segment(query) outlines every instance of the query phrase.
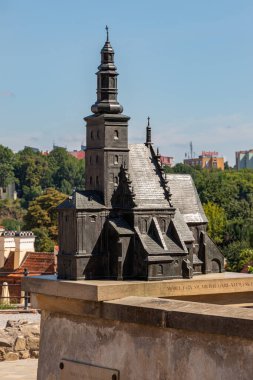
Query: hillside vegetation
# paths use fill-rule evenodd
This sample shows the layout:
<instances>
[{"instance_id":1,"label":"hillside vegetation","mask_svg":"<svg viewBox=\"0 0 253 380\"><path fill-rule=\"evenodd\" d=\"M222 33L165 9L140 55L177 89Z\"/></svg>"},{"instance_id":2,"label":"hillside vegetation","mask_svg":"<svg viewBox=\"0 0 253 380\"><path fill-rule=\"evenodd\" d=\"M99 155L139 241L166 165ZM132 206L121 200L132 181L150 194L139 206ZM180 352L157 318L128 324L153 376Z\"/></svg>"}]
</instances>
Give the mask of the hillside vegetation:
<instances>
[{"instance_id":1,"label":"hillside vegetation","mask_svg":"<svg viewBox=\"0 0 253 380\"><path fill-rule=\"evenodd\" d=\"M0 145L0 186L5 187L9 184L15 182L18 198L16 201L8 200L0 200L0 223L7 229L12 230L29 229L33 230L37 237L36 242L36 249L40 251L52 251L57 241L57 214L55 208L59 203L65 199L68 194L71 194L74 188L84 188L84 162L73 157L64 148L56 147L48 154L44 155L30 148L26 148L17 153L13 153L10 149Z\"/></svg>"},{"instance_id":2,"label":"hillside vegetation","mask_svg":"<svg viewBox=\"0 0 253 380\"><path fill-rule=\"evenodd\" d=\"M186 165L178 164L173 168L166 168L167 172L191 174L194 180L199 195L209 222L208 231L209 235L219 246L228 260L228 269L238 271L242 269L245 263L253 261L253 170L243 170L237 171L233 169L226 169L225 171L217 170L206 170L196 169Z\"/></svg>"}]
</instances>

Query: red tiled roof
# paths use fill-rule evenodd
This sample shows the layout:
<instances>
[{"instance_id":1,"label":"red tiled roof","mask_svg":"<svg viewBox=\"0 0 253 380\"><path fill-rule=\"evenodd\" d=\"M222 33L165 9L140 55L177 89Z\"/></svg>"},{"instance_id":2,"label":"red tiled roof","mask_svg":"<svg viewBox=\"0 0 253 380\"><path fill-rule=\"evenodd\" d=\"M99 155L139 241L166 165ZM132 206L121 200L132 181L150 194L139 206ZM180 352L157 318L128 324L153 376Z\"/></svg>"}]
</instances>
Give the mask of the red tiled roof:
<instances>
[{"instance_id":1,"label":"red tiled roof","mask_svg":"<svg viewBox=\"0 0 253 380\"><path fill-rule=\"evenodd\" d=\"M14 270L17 275L18 273L23 274L25 268L29 270L30 274L33 272L40 274L50 274L54 273L55 269L55 257L53 253L49 253L43 252L40 253L36 252L27 252L25 257L21 265L18 269Z\"/></svg>"},{"instance_id":2,"label":"red tiled roof","mask_svg":"<svg viewBox=\"0 0 253 380\"><path fill-rule=\"evenodd\" d=\"M19 268L15 270L13 269L14 265L14 252L11 252L2 269L1 267L1 273L7 273L12 276L22 276L24 272L24 269L27 269L31 275L34 274L40 275L41 274L51 274L55 273L55 256L53 253L41 252L27 252L24 259Z\"/></svg>"},{"instance_id":3,"label":"red tiled roof","mask_svg":"<svg viewBox=\"0 0 253 380\"><path fill-rule=\"evenodd\" d=\"M79 160L81 160L85 158L85 152L81 150L82 151L72 151L68 153L71 154L71 155Z\"/></svg>"}]
</instances>

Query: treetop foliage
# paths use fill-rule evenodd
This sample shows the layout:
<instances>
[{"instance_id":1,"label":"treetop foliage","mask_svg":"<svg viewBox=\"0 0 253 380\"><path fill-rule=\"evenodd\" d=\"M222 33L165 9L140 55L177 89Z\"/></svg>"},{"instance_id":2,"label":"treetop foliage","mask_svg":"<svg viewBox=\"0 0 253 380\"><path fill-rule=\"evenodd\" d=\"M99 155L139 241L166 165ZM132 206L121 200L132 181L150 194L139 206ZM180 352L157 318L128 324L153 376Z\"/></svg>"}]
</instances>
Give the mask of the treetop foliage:
<instances>
[{"instance_id":1,"label":"treetop foliage","mask_svg":"<svg viewBox=\"0 0 253 380\"><path fill-rule=\"evenodd\" d=\"M223 171L215 169L211 170L195 168L182 164L178 164L173 168L166 168L167 172L190 174L192 176L209 222L208 228L208 232L211 237L220 247L228 260L228 268L235 270L241 270L236 260L240 260L240 254L243 250L253 248L253 170L247 169L238 171L233 169L227 169Z\"/></svg>"},{"instance_id":2,"label":"treetop foliage","mask_svg":"<svg viewBox=\"0 0 253 380\"><path fill-rule=\"evenodd\" d=\"M83 160L78 160L69 154L65 148L56 147L49 153L45 155L31 148L27 147L15 154L10 149L0 145L0 186L5 187L9 184L15 182L19 200L15 201L10 200L0 201L0 215L1 223L7 229L13 229L18 230L22 228L33 230L36 235L36 249L40 251L52 251L57 241L57 219L56 206L64 200L68 194L71 194L74 188L78 188L82 189L84 186L84 164Z\"/></svg>"}]
</instances>

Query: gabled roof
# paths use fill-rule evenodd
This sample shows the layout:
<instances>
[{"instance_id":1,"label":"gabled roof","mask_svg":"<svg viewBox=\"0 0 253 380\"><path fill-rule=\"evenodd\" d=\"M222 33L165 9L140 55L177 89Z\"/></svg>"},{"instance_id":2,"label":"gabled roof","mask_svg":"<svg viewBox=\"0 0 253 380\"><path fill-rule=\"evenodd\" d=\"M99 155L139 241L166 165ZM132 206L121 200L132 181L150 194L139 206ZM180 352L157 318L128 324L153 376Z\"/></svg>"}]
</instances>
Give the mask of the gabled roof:
<instances>
[{"instance_id":1,"label":"gabled roof","mask_svg":"<svg viewBox=\"0 0 253 380\"><path fill-rule=\"evenodd\" d=\"M129 169L130 179L132 182L133 190L135 194L135 198L134 200L137 206L141 208L170 208L169 204L165 197L164 189L161 182L161 178L159 173L158 168L155 163L151 153L150 148L143 144L129 144Z\"/></svg>"},{"instance_id":2,"label":"gabled roof","mask_svg":"<svg viewBox=\"0 0 253 380\"><path fill-rule=\"evenodd\" d=\"M116 218L109 220L109 224L114 228L119 235L131 235L135 233L133 231L128 224L124 219L119 217L120 218Z\"/></svg>"},{"instance_id":3,"label":"gabled roof","mask_svg":"<svg viewBox=\"0 0 253 380\"><path fill-rule=\"evenodd\" d=\"M173 219L172 218L172 222L180 235L180 236L184 243L185 242L190 242L194 241L193 233L192 232L187 225L182 214L180 213L178 209L177 209L175 213L175 215Z\"/></svg>"},{"instance_id":4,"label":"gabled roof","mask_svg":"<svg viewBox=\"0 0 253 380\"><path fill-rule=\"evenodd\" d=\"M207 223L207 220L195 186L193 180L191 176L186 174L168 174L167 176L169 183L170 188L172 195L172 203L174 207L178 208L184 219L185 223Z\"/></svg>"},{"instance_id":5,"label":"gabled roof","mask_svg":"<svg viewBox=\"0 0 253 380\"><path fill-rule=\"evenodd\" d=\"M56 208L61 209L71 208L78 209L101 209L105 208L100 193L99 193L95 191L88 191L90 190L81 191L77 190L69 197Z\"/></svg>"}]
</instances>

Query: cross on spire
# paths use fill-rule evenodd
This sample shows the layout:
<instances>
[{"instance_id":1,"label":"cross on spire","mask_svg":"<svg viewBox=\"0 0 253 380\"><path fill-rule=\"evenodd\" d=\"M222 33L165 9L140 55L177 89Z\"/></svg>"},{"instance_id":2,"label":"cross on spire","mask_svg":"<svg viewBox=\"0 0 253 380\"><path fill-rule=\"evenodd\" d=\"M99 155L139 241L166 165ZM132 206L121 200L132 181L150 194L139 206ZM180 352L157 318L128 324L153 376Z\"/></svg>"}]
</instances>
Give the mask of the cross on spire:
<instances>
[{"instance_id":1,"label":"cross on spire","mask_svg":"<svg viewBox=\"0 0 253 380\"><path fill-rule=\"evenodd\" d=\"M105 30L106 29L107 36L107 40L105 41L109 42L109 28L106 24Z\"/></svg>"},{"instance_id":2,"label":"cross on spire","mask_svg":"<svg viewBox=\"0 0 253 380\"><path fill-rule=\"evenodd\" d=\"M147 119L148 121L148 128L150 125L150 119L149 115Z\"/></svg>"}]
</instances>

